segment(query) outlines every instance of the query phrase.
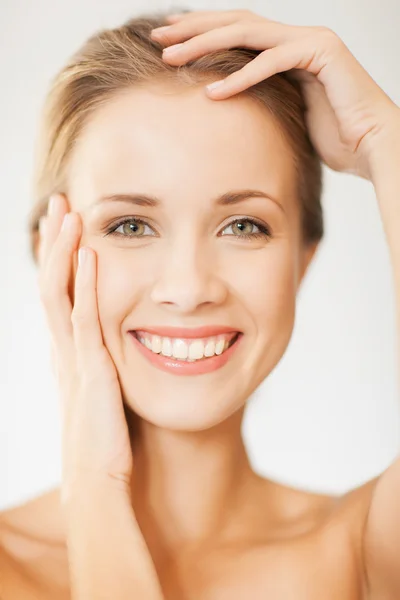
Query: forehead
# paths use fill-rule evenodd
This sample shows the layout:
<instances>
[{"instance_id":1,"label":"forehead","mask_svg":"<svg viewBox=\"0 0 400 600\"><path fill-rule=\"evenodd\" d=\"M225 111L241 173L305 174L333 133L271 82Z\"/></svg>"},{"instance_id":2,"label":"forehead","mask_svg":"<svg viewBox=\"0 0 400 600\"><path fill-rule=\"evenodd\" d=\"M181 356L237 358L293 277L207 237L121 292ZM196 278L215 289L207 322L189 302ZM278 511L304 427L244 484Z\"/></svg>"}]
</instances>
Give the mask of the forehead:
<instances>
[{"instance_id":1,"label":"forehead","mask_svg":"<svg viewBox=\"0 0 400 600\"><path fill-rule=\"evenodd\" d=\"M248 97L240 95L221 101L210 100L205 94L203 86L180 89L159 86L129 89L119 93L96 110L87 122L76 143L70 165L69 195L73 210L82 209L96 197L105 193L142 192L167 197L169 190L175 195L201 189L211 197L236 187L263 186L272 194L290 198L295 194L295 174L291 151L279 128L268 112Z\"/></svg>"}]
</instances>

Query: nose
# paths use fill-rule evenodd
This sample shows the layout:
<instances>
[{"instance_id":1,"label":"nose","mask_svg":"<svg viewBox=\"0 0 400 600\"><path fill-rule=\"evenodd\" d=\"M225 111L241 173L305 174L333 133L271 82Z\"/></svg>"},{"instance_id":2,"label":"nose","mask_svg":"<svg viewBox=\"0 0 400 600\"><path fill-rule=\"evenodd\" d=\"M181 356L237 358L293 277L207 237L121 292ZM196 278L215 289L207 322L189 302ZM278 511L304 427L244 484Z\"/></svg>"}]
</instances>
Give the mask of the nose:
<instances>
[{"instance_id":1,"label":"nose","mask_svg":"<svg viewBox=\"0 0 400 600\"><path fill-rule=\"evenodd\" d=\"M218 262L212 254L212 250L207 251L194 243L192 238L190 243L177 243L165 253L155 276L151 294L152 301L161 305L166 305L175 312L187 314L193 314L205 305L220 305L225 302L228 292L227 286L219 270Z\"/></svg>"}]
</instances>

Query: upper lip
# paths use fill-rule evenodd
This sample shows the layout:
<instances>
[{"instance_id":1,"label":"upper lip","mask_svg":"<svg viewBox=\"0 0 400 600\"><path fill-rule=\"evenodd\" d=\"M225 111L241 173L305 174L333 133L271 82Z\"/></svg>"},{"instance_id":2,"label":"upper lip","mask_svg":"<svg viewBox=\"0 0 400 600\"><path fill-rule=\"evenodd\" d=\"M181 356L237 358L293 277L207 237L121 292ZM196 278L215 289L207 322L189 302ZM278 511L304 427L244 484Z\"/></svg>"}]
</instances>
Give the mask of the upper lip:
<instances>
[{"instance_id":1,"label":"upper lip","mask_svg":"<svg viewBox=\"0 0 400 600\"><path fill-rule=\"evenodd\" d=\"M226 333L242 333L238 330L229 326L219 325L210 325L194 328L172 327L165 326L139 327L133 331L145 331L154 335L158 335L162 337L185 338L201 338L210 337Z\"/></svg>"}]
</instances>

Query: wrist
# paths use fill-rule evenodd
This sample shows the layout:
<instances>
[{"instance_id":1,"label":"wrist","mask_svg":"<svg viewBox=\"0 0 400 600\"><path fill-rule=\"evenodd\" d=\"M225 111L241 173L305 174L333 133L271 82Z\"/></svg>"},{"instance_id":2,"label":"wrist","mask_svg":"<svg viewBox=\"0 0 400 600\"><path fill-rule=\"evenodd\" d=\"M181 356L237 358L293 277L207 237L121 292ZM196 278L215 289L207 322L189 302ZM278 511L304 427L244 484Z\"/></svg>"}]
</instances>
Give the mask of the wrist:
<instances>
[{"instance_id":1,"label":"wrist","mask_svg":"<svg viewBox=\"0 0 400 600\"><path fill-rule=\"evenodd\" d=\"M389 173L392 177L394 173L400 173L400 108L393 104L393 109L387 114L387 118L384 124L375 132L365 138L363 153L367 162L370 181L376 186L382 182Z\"/></svg>"},{"instance_id":2,"label":"wrist","mask_svg":"<svg viewBox=\"0 0 400 600\"><path fill-rule=\"evenodd\" d=\"M72 492L66 505L66 538L71 567L71 578L76 600L90 600L101 597L113 598L123 600L134 597L152 600L162 600L162 592L155 567L127 493L121 493L121 489L102 481L85 481Z\"/></svg>"},{"instance_id":3,"label":"wrist","mask_svg":"<svg viewBox=\"0 0 400 600\"><path fill-rule=\"evenodd\" d=\"M95 475L91 475L83 477L82 475L75 477L74 480L61 487L61 500L63 508L68 512L75 506L84 505L96 501L102 504L110 502L127 503L131 506L131 488L127 482L107 475Z\"/></svg>"}]
</instances>

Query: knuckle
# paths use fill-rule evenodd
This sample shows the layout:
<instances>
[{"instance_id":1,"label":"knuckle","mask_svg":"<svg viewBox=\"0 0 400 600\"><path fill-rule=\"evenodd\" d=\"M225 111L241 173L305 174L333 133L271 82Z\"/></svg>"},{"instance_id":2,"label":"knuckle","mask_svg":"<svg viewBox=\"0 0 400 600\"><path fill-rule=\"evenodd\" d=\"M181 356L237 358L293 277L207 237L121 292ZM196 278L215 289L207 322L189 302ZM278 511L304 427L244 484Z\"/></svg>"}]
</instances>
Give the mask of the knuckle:
<instances>
[{"instance_id":1,"label":"knuckle","mask_svg":"<svg viewBox=\"0 0 400 600\"><path fill-rule=\"evenodd\" d=\"M169 31L167 32L161 32L158 34L161 40L163 45L168 46L179 42L176 42L176 38L180 32L180 28L179 30L175 24L173 33Z\"/></svg>"},{"instance_id":2,"label":"knuckle","mask_svg":"<svg viewBox=\"0 0 400 600\"><path fill-rule=\"evenodd\" d=\"M245 46L249 45L254 37L254 31L249 27L243 25L250 25L250 21L251 20L247 19L244 21L237 22L234 26L237 32L238 41L238 45Z\"/></svg>"},{"instance_id":3,"label":"knuckle","mask_svg":"<svg viewBox=\"0 0 400 600\"><path fill-rule=\"evenodd\" d=\"M329 27L320 25L313 27L313 30L322 35L330 33L332 31Z\"/></svg>"},{"instance_id":4,"label":"knuckle","mask_svg":"<svg viewBox=\"0 0 400 600\"><path fill-rule=\"evenodd\" d=\"M255 30L254 32L255 23L254 18L252 19L248 18L240 23L240 42L242 46L253 48L254 40Z\"/></svg>"},{"instance_id":5,"label":"knuckle","mask_svg":"<svg viewBox=\"0 0 400 600\"><path fill-rule=\"evenodd\" d=\"M248 9L238 9L240 10L236 10L232 11L234 12L240 16L247 17L251 15L254 15L254 13Z\"/></svg>"},{"instance_id":6,"label":"knuckle","mask_svg":"<svg viewBox=\"0 0 400 600\"><path fill-rule=\"evenodd\" d=\"M341 40L337 34L331 28L323 26L320 26L316 28L319 35L319 36L323 38L325 42L329 44L329 46L337 46L341 44Z\"/></svg>"}]
</instances>

